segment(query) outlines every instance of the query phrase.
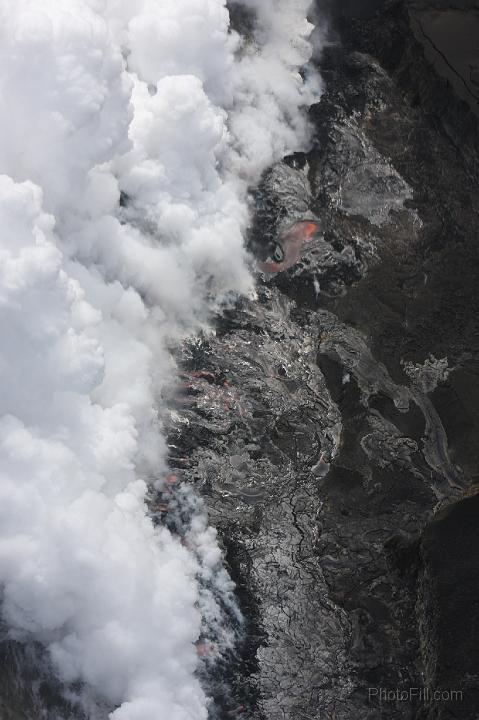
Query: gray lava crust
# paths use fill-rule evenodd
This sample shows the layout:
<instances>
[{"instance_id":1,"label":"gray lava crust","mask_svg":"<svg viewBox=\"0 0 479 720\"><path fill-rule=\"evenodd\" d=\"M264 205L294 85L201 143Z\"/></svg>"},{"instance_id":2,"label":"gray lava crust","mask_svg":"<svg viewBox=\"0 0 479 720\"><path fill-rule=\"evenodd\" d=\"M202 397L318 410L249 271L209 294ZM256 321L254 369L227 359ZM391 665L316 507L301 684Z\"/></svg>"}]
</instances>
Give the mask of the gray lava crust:
<instances>
[{"instance_id":1,"label":"gray lava crust","mask_svg":"<svg viewBox=\"0 0 479 720\"><path fill-rule=\"evenodd\" d=\"M258 720L353 720L477 718L478 575L476 559L479 529L475 495L479 472L478 191L474 116L427 55L412 27L413 6L390 1L375 16L372 2L364 16L336 13L338 33L323 54L321 67L327 92L311 114L317 133L311 153L295 155L270 171L253 195L256 211L250 243L261 258L284 226L304 217L320 219L323 234L305 246L300 261L284 273L258 276L258 298L243 301L219 319L216 335L184 347L179 362L191 381L180 412L171 423L170 441L174 445L178 472L201 493L213 524L219 529L247 623L242 644L227 682L232 697L246 706L240 717ZM404 691L422 688L423 697L377 699L375 691ZM438 700L432 693L437 689L462 691L464 700ZM228 706L218 697L218 717L227 717Z\"/></svg>"}]
</instances>

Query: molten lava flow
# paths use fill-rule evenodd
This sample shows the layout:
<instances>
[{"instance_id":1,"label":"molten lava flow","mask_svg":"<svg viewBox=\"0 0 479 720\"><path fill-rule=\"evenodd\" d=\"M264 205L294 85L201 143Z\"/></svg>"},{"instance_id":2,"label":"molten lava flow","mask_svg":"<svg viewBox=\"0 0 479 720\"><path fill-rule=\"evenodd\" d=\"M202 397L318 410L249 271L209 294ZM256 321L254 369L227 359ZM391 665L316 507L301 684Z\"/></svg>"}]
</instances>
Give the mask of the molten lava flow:
<instances>
[{"instance_id":1,"label":"molten lava flow","mask_svg":"<svg viewBox=\"0 0 479 720\"><path fill-rule=\"evenodd\" d=\"M283 251L284 257L280 263L273 260L260 263L259 266L260 270L266 273L274 273L283 271L294 265L299 260L303 244L311 239L313 235L319 231L320 227L317 222L309 221L299 221L279 236L278 244Z\"/></svg>"}]
</instances>

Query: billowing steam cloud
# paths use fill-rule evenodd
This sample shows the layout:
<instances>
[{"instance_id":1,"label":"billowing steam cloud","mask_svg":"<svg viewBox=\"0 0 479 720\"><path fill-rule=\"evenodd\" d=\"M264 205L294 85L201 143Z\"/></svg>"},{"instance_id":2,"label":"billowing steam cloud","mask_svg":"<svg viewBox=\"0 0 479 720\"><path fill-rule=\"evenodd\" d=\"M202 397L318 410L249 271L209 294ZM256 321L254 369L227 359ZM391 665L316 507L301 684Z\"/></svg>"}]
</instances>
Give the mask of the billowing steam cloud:
<instances>
[{"instance_id":1,"label":"billowing steam cloud","mask_svg":"<svg viewBox=\"0 0 479 720\"><path fill-rule=\"evenodd\" d=\"M79 680L115 709L113 720L206 719L206 699L195 674L197 659L194 646L201 629L201 606L197 579L201 561L213 569L220 561L214 533L199 523L196 534L197 552L192 554L166 529L155 528L146 513L144 478L166 471L157 405L161 390L175 374L166 346L205 326L212 311L234 293L249 293L253 287L242 239L248 220L246 189L269 164L307 141L308 127L301 109L312 102L316 88L314 78L304 81L297 72L310 55L306 1L244 0L243 4L256 13L256 34L247 43L229 31L229 15L221 0L0 0L0 333L0 569L4 618L18 637L39 639L48 649L56 670L65 684Z\"/></svg>"}]
</instances>

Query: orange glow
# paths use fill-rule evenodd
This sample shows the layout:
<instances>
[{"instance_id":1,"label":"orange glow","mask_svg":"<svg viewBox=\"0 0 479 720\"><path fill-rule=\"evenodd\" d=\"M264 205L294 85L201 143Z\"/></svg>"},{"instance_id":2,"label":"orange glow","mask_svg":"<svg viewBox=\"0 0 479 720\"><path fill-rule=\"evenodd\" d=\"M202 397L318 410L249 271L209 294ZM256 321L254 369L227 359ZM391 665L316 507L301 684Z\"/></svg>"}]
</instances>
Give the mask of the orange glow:
<instances>
[{"instance_id":1,"label":"orange glow","mask_svg":"<svg viewBox=\"0 0 479 720\"><path fill-rule=\"evenodd\" d=\"M205 643L200 641L195 643L196 653L201 657L212 655L215 651L215 645Z\"/></svg>"},{"instance_id":2,"label":"orange glow","mask_svg":"<svg viewBox=\"0 0 479 720\"><path fill-rule=\"evenodd\" d=\"M316 223L309 222L305 222L304 227L304 234L307 239L309 239L314 232L316 232L317 228L318 227Z\"/></svg>"}]
</instances>

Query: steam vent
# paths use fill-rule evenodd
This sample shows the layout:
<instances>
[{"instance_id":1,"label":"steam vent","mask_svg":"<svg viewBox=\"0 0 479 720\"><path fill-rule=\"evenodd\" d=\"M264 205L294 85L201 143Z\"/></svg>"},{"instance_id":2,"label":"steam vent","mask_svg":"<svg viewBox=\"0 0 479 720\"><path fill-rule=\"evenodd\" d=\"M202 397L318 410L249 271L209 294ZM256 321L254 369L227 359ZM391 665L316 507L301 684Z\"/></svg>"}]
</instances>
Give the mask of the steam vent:
<instances>
[{"instance_id":1,"label":"steam vent","mask_svg":"<svg viewBox=\"0 0 479 720\"><path fill-rule=\"evenodd\" d=\"M0 720L478 720L479 716L479 0L0 0L0 677Z\"/></svg>"}]
</instances>

